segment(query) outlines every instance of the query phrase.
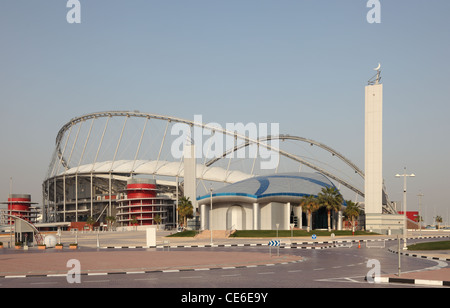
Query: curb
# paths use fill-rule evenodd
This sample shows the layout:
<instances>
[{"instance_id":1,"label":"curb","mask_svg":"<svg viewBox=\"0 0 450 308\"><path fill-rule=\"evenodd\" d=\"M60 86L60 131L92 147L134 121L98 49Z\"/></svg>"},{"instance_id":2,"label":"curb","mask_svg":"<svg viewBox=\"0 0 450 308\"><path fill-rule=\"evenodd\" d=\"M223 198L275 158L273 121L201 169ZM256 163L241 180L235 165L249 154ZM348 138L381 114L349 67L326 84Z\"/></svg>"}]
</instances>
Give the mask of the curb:
<instances>
[{"instance_id":1,"label":"curb","mask_svg":"<svg viewBox=\"0 0 450 308\"><path fill-rule=\"evenodd\" d=\"M295 243L297 242L289 243L287 242L281 243L280 248L291 249L323 249L337 247L341 247L348 243L373 242L387 241L391 241L398 240L395 238L391 238L387 239L373 239L359 240L355 239L349 240L339 240L315 242L303 242ZM147 246L110 246L100 247L100 249L138 249L161 248L194 248L217 247L246 247L265 246L269 246L269 244L253 243L255 244L221 244L213 245L209 244L201 245L175 245L171 246L170 244L165 245ZM423 236L419 239L436 238L446 238L450 237L446 235L444 236ZM302 246L294 246L297 245L315 245L317 244L329 244L331 245L321 247L311 246L306 247ZM418 239L416 238L406 238L409 239Z\"/></svg>"},{"instance_id":2,"label":"curb","mask_svg":"<svg viewBox=\"0 0 450 308\"><path fill-rule=\"evenodd\" d=\"M373 279L375 283L401 283L421 285L438 286L450 286L450 281L444 280L417 279L409 278L382 277L377 277ZM400 252L400 255L432 260L445 261L450 262L450 258L441 258L424 255ZM388 248L388 251L392 253L398 254L398 251Z\"/></svg>"},{"instance_id":3,"label":"curb","mask_svg":"<svg viewBox=\"0 0 450 308\"><path fill-rule=\"evenodd\" d=\"M164 249L167 248L205 248L235 247L243 247L270 246L267 244L224 244L212 245L176 245L172 246L168 245L146 246L113 246L99 247L102 249L139 249L160 248ZM301 246L292 246L293 245L298 245L298 243L291 243L291 246L281 245L277 247L284 249L324 249L328 248L337 247L335 245L321 246L320 247L316 246L307 246L309 247ZM316 244L329 243L327 242L318 243L320 242L308 243L306 242L299 245L310 244Z\"/></svg>"},{"instance_id":4,"label":"curb","mask_svg":"<svg viewBox=\"0 0 450 308\"><path fill-rule=\"evenodd\" d=\"M432 257L432 256L409 253L406 253L400 252L400 255L408 256L413 257L427 259L434 260L445 261L450 262L450 258L444 258ZM398 252L397 251L390 248L388 248L388 251L393 253L398 254Z\"/></svg>"},{"instance_id":5,"label":"curb","mask_svg":"<svg viewBox=\"0 0 450 308\"><path fill-rule=\"evenodd\" d=\"M374 278L374 283L402 283L419 285L440 286L449 286L450 288L450 281L431 280L419 279L398 278L388 277L378 277Z\"/></svg>"},{"instance_id":6,"label":"curb","mask_svg":"<svg viewBox=\"0 0 450 308\"><path fill-rule=\"evenodd\" d=\"M111 272L89 273L80 273L80 276L101 276L121 274L141 274L164 273L168 273L191 272L199 271L222 270L233 269L248 268L265 267L270 266L291 264L303 262L303 260L298 260L294 261L289 261L283 262L258 265L234 266L215 267L207 268L184 269L164 270L135 271L123 271ZM41 274L19 275L12 275L0 276L0 279L24 278L49 277L66 277L71 274Z\"/></svg>"}]
</instances>

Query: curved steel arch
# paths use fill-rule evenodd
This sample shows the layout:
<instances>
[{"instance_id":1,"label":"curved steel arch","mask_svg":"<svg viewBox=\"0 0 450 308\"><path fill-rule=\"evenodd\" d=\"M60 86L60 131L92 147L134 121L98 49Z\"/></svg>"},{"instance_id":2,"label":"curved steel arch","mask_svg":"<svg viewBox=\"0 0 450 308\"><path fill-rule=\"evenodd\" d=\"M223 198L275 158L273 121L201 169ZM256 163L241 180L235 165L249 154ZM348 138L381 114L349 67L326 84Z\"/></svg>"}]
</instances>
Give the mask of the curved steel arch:
<instances>
[{"instance_id":1,"label":"curved steel arch","mask_svg":"<svg viewBox=\"0 0 450 308\"><path fill-rule=\"evenodd\" d=\"M258 139L257 145L259 145L263 142L277 139L284 140L286 139L299 141L306 142L312 145L315 145L329 152L333 155L336 156L342 160L354 170L358 174L364 179L364 173L354 164L351 161L335 150L322 143L309 139L301 137L288 135L277 135L275 136L269 136L262 138ZM360 190L344 180L311 163L293 154L280 150L279 151L280 154L303 164L335 180L346 187L363 197L364 197L364 193ZM221 159L225 158L228 155L242 148L249 146L251 143L247 141L247 142L235 146L234 148L226 150L221 156L212 159L204 164L208 167Z\"/></svg>"},{"instance_id":2,"label":"curved steel arch","mask_svg":"<svg viewBox=\"0 0 450 308\"><path fill-rule=\"evenodd\" d=\"M3 216L11 218L15 220L19 220L24 223L32 229L35 236L35 238L38 244L40 244L44 241L40 232L33 224L22 218L14 215L4 213Z\"/></svg>"},{"instance_id":3,"label":"curved steel arch","mask_svg":"<svg viewBox=\"0 0 450 308\"><path fill-rule=\"evenodd\" d=\"M287 140L285 139L292 140L300 141L314 145L315 145L327 151L333 155L339 158L352 168L353 170L363 178L364 178L364 172L357 167L357 166L344 156L335 150L328 146L324 144L311 139L295 136L288 135L282 134L284 135L269 136L259 139L259 142L269 141L274 139ZM226 151L219 157L212 159L205 164L209 166L233 152L250 145L250 143L246 142Z\"/></svg>"},{"instance_id":4,"label":"curved steel arch","mask_svg":"<svg viewBox=\"0 0 450 308\"><path fill-rule=\"evenodd\" d=\"M206 124L169 116L165 116L147 113L143 113L136 111L131 112L127 111L108 111L102 112L93 113L74 118L64 125L59 131L56 139L57 151L58 157L62 160L62 154L60 150L60 143L65 132L74 125L87 120L103 117L113 117L117 116L124 117L122 116L131 117L141 117L150 118L172 122L182 123L191 126L196 126L213 131L217 131L227 135L235 137L244 140L246 145L253 144L257 144L266 148L269 150L277 152L284 156L288 157L301 163L335 180L355 192L364 197L364 193L350 184L325 170L295 155L269 145L262 142L262 138L256 140L243 135L238 134L234 131L229 131L223 128ZM324 147L326 146L311 140L314 144ZM338 155L344 157L335 151L334 151ZM64 162L65 166L68 165Z\"/></svg>"},{"instance_id":5,"label":"curved steel arch","mask_svg":"<svg viewBox=\"0 0 450 308\"><path fill-rule=\"evenodd\" d=\"M189 126L196 126L213 131L217 131L223 134L238 138L250 143L257 143L259 141L239 134L234 131L229 131L223 128L180 118L147 113L143 113L138 111L107 111L105 112L99 112L87 114L79 117L73 118L62 127L59 131L56 138L56 156L60 159L62 164L67 168L69 167L67 163L64 159L60 148L62 139L66 131L73 126L86 120L107 117L137 117L160 120L185 124ZM280 151L279 149L266 144L260 144L269 150Z\"/></svg>"},{"instance_id":6,"label":"curved steel arch","mask_svg":"<svg viewBox=\"0 0 450 308\"><path fill-rule=\"evenodd\" d=\"M250 144L257 144L271 150L279 153L284 156L299 162L335 180L355 192L364 197L364 193L355 187L345 181L321 168L297 156L262 142L264 139L253 139L246 136L238 134L234 131L229 131L223 128L206 124L169 116L158 115L149 113L144 113L136 111L107 111L105 112L100 112L92 113L75 118L72 119L61 128L57 135L56 142L58 159L59 157L63 162L62 154L60 150L60 143L65 132L71 127L86 120L104 117L137 117L150 118L172 122L182 123L191 126L195 126L213 131L217 131L223 134L235 137L245 141L244 144L246 146ZM310 140L308 141L321 147L330 149L332 149L324 145L315 141L303 138L305 140ZM332 152L341 157L344 157L336 151ZM289 138L285 134L284 139ZM63 164L68 167L64 160ZM269 138L275 139L275 137L266 137Z\"/></svg>"},{"instance_id":7,"label":"curved steel arch","mask_svg":"<svg viewBox=\"0 0 450 308\"><path fill-rule=\"evenodd\" d=\"M325 144L309 139L301 137L287 135L269 136L265 138L253 139L243 135L238 134L234 131L229 131L223 128L180 118L141 112L137 111L106 111L87 114L79 117L73 118L60 129L56 138L56 156L61 159L62 164L66 167L68 167L64 159L60 149L60 145L64 134L69 128L81 122L91 119L106 117L137 117L181 123L191 126L195 126L213 131L217 131L223 134L235 137L245 141L244 143L226 151L223 155L207 162L205 166L209 166L227 155L241 148L254 144L265 147L269 150L277 152L282 155L305 165L333 179L364 198L364 193L357 188L336 176L317 166L293 154L274 147L263 142L274 139L287 139L305 142L315 145L327 151L336 156L348 165L364 179L364 172L360 169L348 159L338 152ZM383 190L387 199L387 195L384 188Z\"/></svg>"},{"instance_id":8,"label":"curved steel arch","mask_svg":"<svg viewBox=\"0 0 450 308\"><path fill-rule=\"evenodd\" d=\"M319 147L332 154L340 159L353 169L357 174L361 176L364 181L365 175L363 171L347 158L332 148L324 144L311 139L306 138L297 136L283 134L281 135L263 137L258 140L261 142L277 139L284 140L293 140L308 143ZM350 184L322 170L307 162L305 165L334 179L343 185L355 192L364 198L364 193ZM212 159L208 161L205 165L209 167L216 162L230 154L242 148L249 146L250 144L249 142L245 142L245 143L238 145L233 148L226 151L220 156ZM386 200L386 210L389 212L394 213L395 211L392 207L385 187L383 187L383 193ZM295 160L301 163L305 161L298 157Z\"/></svg>"}]
</instances>

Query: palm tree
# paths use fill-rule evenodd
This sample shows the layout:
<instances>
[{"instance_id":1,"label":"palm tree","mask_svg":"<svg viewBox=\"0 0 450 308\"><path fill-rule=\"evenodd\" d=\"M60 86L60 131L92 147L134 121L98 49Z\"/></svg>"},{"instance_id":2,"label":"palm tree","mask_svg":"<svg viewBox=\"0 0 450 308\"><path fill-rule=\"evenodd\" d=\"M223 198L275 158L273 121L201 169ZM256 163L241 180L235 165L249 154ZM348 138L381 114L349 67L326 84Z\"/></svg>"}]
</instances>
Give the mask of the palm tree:
<instances>
[{"instance_id":1,"label":"palm tree","mask_svg":"<svg viewBox=\"0 0 450 308\"><path fill-rule=\"evenodd\" d=\"M439 231L440 227L440 223L444 222L443 221L442 217L438 215L439 216L436 216L435 220L438 225L437 228Z\"/></svg>"},{"instance_id":2,"label":"palm tree","mask_svg":"<svg viewBox=\"0 0 450 308\"><path fill-rule=\"evenodd\" d=\"M360 206L359 203L355 203L350 200L347 200L346 203L347 205L345 210L344 211L344 215L350 222L352 226L352 233L354 233L355 229L355 219L357 219L361 213L361 211L362 211Z\"/></svg>"},{"instance_id":3,"label":"palm tree","mask_svg":"<svg viewBox=\"0 0 450 308\"><path fill-rule=\"evenodd\" d=\"M158 214L156 214L154 218L154 222L155 222L157 226L157 230L159 230L159 224L161 223L162 219L160 215Z\"/></svg>"},{"instance_id":4,"label":"palm tree","mask_svg":"<svg viewBox=\"0 0 450 308\"><path fill-rule=\"evenodd\" d=\"M419 215L417 215L414 220L414 221L418 223L418 229L422 230L420 229L422 229L421 226L421 225L423 221L423 217Z\"/></svg>"},{"instance_id":5,"label":"palm tree","mask_svg":"<svg viewBox=\"0 0 450 308\"><path fill-rule=\"evenodd\" d=\"M184 196L179 199L178 206L179 219L183 222L183 226L186 227L187 223L187 218L192 218L193 216L193 209L192 202L188 199L190 198Z\"/></svg>"},{"instance_id":6,"label":"palm tree","mask_svg":"<svg viewBox=\"0 0 450 308\"><path fill-rule=\"evenodd\" d=\"M135 226L135 231L137 230L138 222L138 221L135 215L133 216L132 217L130 221L131 226Z\"/></svg>"},{"instance_id":7,"label":"palm tree","mask_svg":"<svg viewBox=\"0 0 450 308\"><path fill-rule=\"evenodd\" d=\"M340 211L342 206L343 198L341 194L339 192L335 187L324 187L318 195L319 204L327 209L328 221L328 230L330 233L331 229L331 211Z\"/></svg>"},{"instance_id":8,"label":"palm tree","mask_svg":"<svg viewBox=\"0 0 450 308\"><path fill-rule=\"evenodd\" d=\"M88 217L86 222L90 227L91 232L93 229L93 227L96 222L96 221L91 215L90 217Z\"/></svg>"},{"instance_id":9,"label":"palm tree","mask_svg":"<svg viewBox=\"0 0 450 308\"><path fill-rule=\"evenodd\" d=\"M114 216L106 216L105 219L107 223L107 225L108 231L112 230L112 226L116 220L116 217Z\"/></svg>"},{"instance_id":10,"label":"palm tree","mask_svg":"<svg viewBox=\"0 0 450 308\"><path fill-rule=\"evenodd\" d=\"M300 201L300 206L302 206L302 210L307 213L307 221L308 219L307 226L307 232L309 232L311 228L311 219L312 213L318 209L319 205L317 197L312 195L307 195L309 196L304 196Z\"/></svg>"}]
</instances>

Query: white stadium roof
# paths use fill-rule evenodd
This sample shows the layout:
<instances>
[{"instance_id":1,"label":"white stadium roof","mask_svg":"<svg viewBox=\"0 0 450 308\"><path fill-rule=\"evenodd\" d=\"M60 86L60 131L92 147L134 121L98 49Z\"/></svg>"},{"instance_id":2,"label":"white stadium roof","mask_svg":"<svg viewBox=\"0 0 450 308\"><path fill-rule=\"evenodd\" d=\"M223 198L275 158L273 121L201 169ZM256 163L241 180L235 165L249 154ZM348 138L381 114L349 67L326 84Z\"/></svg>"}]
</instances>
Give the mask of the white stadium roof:
<instances>
[{"instance_id":1,"label":"white stadium roof","mask_svg":"<svg viewBox=\"0 0 450 308\"><path fill-rule=\"evenodd\" d=\"M81 174L103 174L107 173L120 174L145 174L161 176L178 177L184 178L184 166L183 162L156 161L140 160L121 160L113 162L113 161L98 162L94 164L86 164L71 168L59 174L59 176ZM237 170L228 170L218 167L207 167L201 164L197 164L196 175L197 173L197 179L220 182L231 183L238 182L252 177L254 176Z\"/></svg>"}]
</instances>

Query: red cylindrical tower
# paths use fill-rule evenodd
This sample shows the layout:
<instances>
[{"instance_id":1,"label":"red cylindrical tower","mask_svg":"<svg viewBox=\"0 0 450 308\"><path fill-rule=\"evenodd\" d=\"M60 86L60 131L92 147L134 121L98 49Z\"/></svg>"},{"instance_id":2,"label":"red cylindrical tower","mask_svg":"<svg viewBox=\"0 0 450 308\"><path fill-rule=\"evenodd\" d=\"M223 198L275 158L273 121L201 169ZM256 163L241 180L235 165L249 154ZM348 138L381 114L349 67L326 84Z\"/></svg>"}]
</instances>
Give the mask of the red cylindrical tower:
<instances>
[{"instance_id":1,"label":"red cylindrical tower","mask_svg":"<svg viewBox=\"0 0 450 308\"><path fill-rule=\"evenodd\" d=\"M132 220L136 219L138 221L138 225L153 225L154 213L155 209L154 206L157 194L156 180L150 179L133 179L128 182L126 191L127 193L128 212L127 210L128 218L128 226L132 225Z\"/></svg>"},{"instance_id":2,"label":"red cylindrical tower","mask_svg":"<svg viewBox=\"0 0 450 308\"><path fill-rule=\"evenodd\" d=\"M31 196L27 194L10 194L8 200L8 214L13 215L19 217L28 221L30 221L30 205L32 204L31 200Z\"/></svg>"}]
</instances>

